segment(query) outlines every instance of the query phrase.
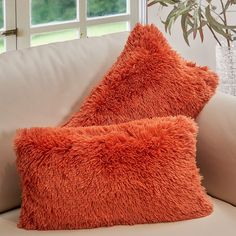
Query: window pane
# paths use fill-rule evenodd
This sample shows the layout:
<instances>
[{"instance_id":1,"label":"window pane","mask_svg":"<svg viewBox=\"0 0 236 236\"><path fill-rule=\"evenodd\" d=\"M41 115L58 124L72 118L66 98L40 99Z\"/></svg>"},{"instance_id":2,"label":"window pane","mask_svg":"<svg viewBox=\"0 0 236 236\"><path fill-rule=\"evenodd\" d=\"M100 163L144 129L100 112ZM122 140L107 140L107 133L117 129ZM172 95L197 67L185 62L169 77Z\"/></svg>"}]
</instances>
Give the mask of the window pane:
<instances>
[{"instance_id":1,"label":"window pane","mask_svg":"<svg viewBox=\"0 0 236 236\"><path fill-rule=\"evenodd\" d=\"M3 28L3 24L4 26L3 21L3 0L0 0L0 29Z\"/></svg>"},{"instance_id":2,"label":"window pane","mask_svg":"<svg viewBox=\"0 0 236 236\"><path fill-rule=\"evenodd\" d=\"M55 42L61 42L63 41L75 39L79 37L79 34L77 29L70 29L68 30L58 31L47 33L36 34L32 35L31 42L31 46L35 46L42 45Z\"/></svg>"},{"instance_id":3,"label":"window pane","mask_svg":"<svg viewBox=\"0 0 236 236\"><path fill-rule=\"evenodd\" d=\"M88 36L90 37L104 35L106 34L120 32L129 30L128 29L128 23L126 22L115 22L117 23L112 23L102 24L98 25L88 26L87 31Z\"/></svg>"},{"instance_id":4,"label":"window pane","mask_svg":"<svg viewBox=\"0 0 236 236\"><path fill-rule=\"evenodd\" d=\"M76 0L31 0L31 21L32 25L48 23L66 21L72 20L76 19Z\"/></svg>"},{"instance_id":5,"label":"window pane","mask_svg":"<svg viewBox=\"0 0 236 236\"><path fill-rule=\"evenodd\" d=\"M127 0L87 0L87 16L90 17L96 17L110 15L125 13L127 12Z\"/></svg>"},{"instance_id":6,"label":"window pane","mask_svg":"<svg viewBox=\"0 0 236 236\"><path fill-rule=\"evenodd\" d=\"M5 50L4 43L4 39L0 39L0 53L3 53Z\"/></svg>"}]
</instances>

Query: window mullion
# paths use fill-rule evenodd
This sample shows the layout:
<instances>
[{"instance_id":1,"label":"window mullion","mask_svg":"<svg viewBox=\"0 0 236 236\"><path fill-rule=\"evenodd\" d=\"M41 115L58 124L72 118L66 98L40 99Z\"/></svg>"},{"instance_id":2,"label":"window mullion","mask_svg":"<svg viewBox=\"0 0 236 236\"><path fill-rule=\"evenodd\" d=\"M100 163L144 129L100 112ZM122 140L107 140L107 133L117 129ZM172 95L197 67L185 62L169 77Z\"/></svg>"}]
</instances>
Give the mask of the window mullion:
<instances>
[{"instance_id":1,"label":"window mullion","mask_svg":"<svg viewBox=\"0 0 236 236\"><path fill-rule=\"evenodd\" d=\"M80 25L79 22L75 21L71 21L69 22L60 23L52 24L45 24L34 26L30 29L31 34L45 33L50 32L63 30L70 29L78 29Z\"/></svg>"},{"instance_id":2,"label":"window mullion","mask_svg":"<svg viewBox=\"0 0 236 236\"><path fill-rule=\"evenodd\" d=\"M17 49L27 48L30 47L31 36L30 35L30 12L30 0L16 0L17 24L18 31L17 40Z\"/></svg>"},{"instance_id":3,"label":"window mullion","mask_svg":"<svg viewBox=\"0 0 236 236\"><path fill-rule=\"evenodd\" d=\"M93 25L103 24L110 23L114 23L124 21L130 21L130 15L128 14L123 14L119 15L114 15L102 17L96 17L90 18L87 20L87 24L88 26Z\"/></svg>"},{"instance_id":4,"label":"window mullion","mask_svg":"<svg viewBox=\"0 0 236 236\"><path fill-rule=\"evenodd\" d=\"M140 3L139 8L139 22L145 25L146 24L148 24L148 13L147 4L147 0L138 0L140 1L139 5Z\"/></svg>"},{"instance_id":5,"label":"window mullion","mask_svg":"<svg viewBox=\"0 0 236 236\"><path fill-rule=\"evenodd\" d=\"M136 24L140 20L139 17L139 9L140 1L138 0L128 0L128 8L130 15L130 30L132 30Z\"/></svg>"},{"instance_id":6,"label":"window mullion","mask_svg":"<svg viewBox=\"0 0 236 236\"><path fill-rule=\"evenodd\" d=\"M15 6L15 0L5 0L4 3L4 17L5 29L7 30L11 30L16 28L16 24L15 11L16 11ZM5 41L6 43L6 51L13 50L17 49L16 48L16 35L14 35L6 37Z\"/></svg>"},{"instance_id":7,"label":"window mullion","mask_svg":"<svg viewBox=\"0 0 236 236\"><path fill-rule=\"evenodd\" d=\"M80 30L80 38L88 37L87 36L87 0L79 0L79 4L77 4L77 8L79 8L78 10L79 14Z\"/></svg>"}]
</instances>

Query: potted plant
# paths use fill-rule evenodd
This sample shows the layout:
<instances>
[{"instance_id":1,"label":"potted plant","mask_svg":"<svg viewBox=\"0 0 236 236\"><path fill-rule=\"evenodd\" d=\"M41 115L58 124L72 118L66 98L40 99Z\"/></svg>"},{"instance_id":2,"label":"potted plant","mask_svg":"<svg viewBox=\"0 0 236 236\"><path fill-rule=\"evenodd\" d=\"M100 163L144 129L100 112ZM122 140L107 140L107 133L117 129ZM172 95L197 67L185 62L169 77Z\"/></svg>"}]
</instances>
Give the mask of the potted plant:
<instances>
[{"instance_id":1,"label":"potted plant","mask_svg":"<svg viewBox=\"0 0 236 236\"><path fill-rule=\"evenodd\" d=\"M168 7L170 10L166 18L163 22L165 26L165 30L170 33L172 27L179 18L180 20L184 41L189 45L189 37L192 35L195 40L198 33L202 42L204 39L204 30L207 28L217 42L216 52L217 66L217 71L221 77L220 89L224 92L236 95L236 43L234 42L236 39L236 12L235 15L235 25L229 25L228 20L228 15L236 5L236 0L147 0L148 7L157 4L161 7Z\"/></svg>"}]
</instances>

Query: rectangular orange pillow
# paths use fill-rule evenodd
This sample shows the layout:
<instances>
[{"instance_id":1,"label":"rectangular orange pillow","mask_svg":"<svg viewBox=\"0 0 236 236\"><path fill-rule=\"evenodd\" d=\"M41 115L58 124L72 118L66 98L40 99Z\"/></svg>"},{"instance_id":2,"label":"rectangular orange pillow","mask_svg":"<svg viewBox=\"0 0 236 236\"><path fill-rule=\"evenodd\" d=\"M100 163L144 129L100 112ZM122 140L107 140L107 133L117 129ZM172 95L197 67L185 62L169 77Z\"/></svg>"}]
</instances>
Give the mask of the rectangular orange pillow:
<instances>
[{"instance_id":1,"label":"rectangular orange pillow","mask_svg":"<svg viewBox=\"0 0 236 236\"><path fill-rule=\"evenodd\" d=\"M196 118L202 109L215 92L218 83L218 79L217 75L206 67L201 67L185 60L176 52L172 49L163 35L154 25L145 25L137 24L130 35L124 49L117 60L99 84L94 89L82 105L79 111L74 114L63 126L72 127L115 124L147 118L183 115Z\"/></svg>"},{"instance_id":2,"label":"rectangular orange pillow","mask_svg":"<svg viewBox=\"0 0 236 236\"><path fill-rule=\"evenodd\" d=\"M34 230L80 229L106 226L177 221L207 216L212 212L212 206L201 184L201 178L195 161L196 149L196 140L197 128L195 123L191 119L181 116L175 117L148 119L116 125L73 128L35 128L19 130L15 142L15 148L17 156L17 166L21 181L22 191L22 204L19 227Z\"/></svg>"}]
</instances>

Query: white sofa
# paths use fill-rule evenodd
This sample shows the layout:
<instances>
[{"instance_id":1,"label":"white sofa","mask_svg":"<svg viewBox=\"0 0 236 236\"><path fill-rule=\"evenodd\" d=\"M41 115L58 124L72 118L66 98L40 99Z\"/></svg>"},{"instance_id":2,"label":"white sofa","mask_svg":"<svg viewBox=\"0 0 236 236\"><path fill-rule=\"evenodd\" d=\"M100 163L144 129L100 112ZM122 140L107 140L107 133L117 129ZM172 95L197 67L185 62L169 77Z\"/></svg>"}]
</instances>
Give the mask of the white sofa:
<instances>
[{"instance_id":1,"label":"white sofa","mask_svg":"<svg viewBox=\"0 0 236 236\"><path fill-rule=\"evenodd\" d=\"M17 128L36 126L56 126L60 124L74 111L78 109L82 101L92 88L102 77L116 59L122 49L129 33L125 32L101 37L85 39L47 45L20 51L7 53L0 56L0 236L38 235L42 236L53 235L79 235L83 236L116 235L128 236L135 235L161 236L178 235L219 235L236 236L236 207L228 203L236 204L236 102L236 97L217 93L203 110L197 120L200 127L197 160L205 178L204 183L209 193L217 198L212 198L214 205L214 212L208 217L180 222L129 226L118 226L88 230L60 231L28 231L17 228L20 200L20 193L17 174L15 166L15 157L12 145L12 139Z\"/></svg>"}]
</instances>

